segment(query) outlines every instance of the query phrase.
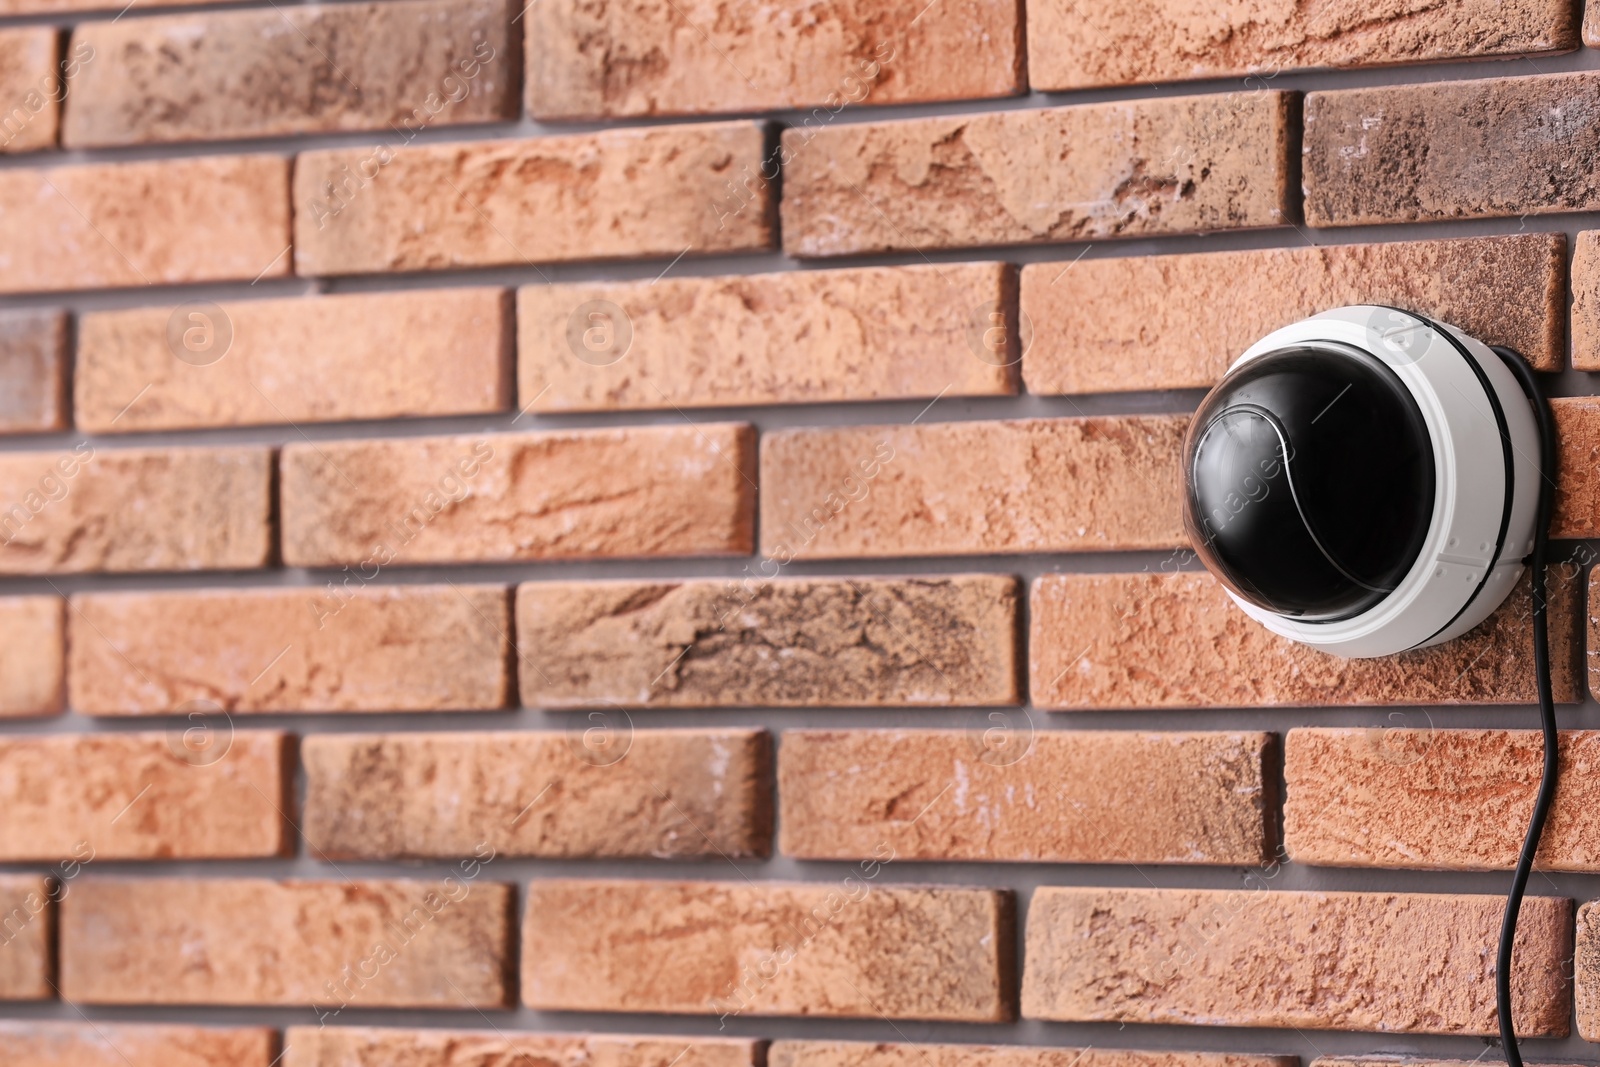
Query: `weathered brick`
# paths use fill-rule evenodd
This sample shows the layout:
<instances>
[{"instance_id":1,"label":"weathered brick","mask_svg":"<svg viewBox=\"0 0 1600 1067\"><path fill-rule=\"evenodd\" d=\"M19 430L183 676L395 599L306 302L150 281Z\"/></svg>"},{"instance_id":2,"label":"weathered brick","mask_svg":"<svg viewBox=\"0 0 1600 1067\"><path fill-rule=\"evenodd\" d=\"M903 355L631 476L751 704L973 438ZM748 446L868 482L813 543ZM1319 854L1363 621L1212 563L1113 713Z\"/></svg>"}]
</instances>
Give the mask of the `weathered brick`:
<instances>
[{"instance_id":1,"label":"weathered brick","mask_svg":"<svg viewBox=\"0 0 1600 1067\"><path fill-rule=\"evenodd\" d=\"M750 0L730 4L690 0L665 12L645 0L603 5L560 0L531 8L526 21L529 113L546 120L817 108L806 121L829 122L846 107L1010 96L1024 92L1021 3L962 0L918 13L904 11L887 0L852 0L800 10L775 10Z\"/></svg>"},{"instance_id":2,"label":"weathered brick","mask_svg":"<svg viewBox=\"0 0 1600 1067\"><path fill-rule=\"evenodd\" d=\"M99 10L119 11L126 6L126 2L119 3L114 0L0 0L0 15L48 14L53 13ZM182 6L207 2L205 0L175 0L172 6Z\"/></svg>"},{"instance_id":3,"label":"weathered brick","mask_svg":"<svg viewBox=\"0 0 1600 1067\"><path fill-rule=\"evenodd\" d=\"M1075 1067L1270 1067L1299 1067L1298 1057L1161 1050L1155 1051L1089 1047L1079 1048L865 1042L825 1040L780 1040L773 1043L768 1054L769 1067Z\"/></svg>"},{"instance_id":4,"label":"weathered brick","mask_svg":"<svg viewBox=\"0 0 1600 1067\"><path fill-rule=\"evenodd\" d=\"M1266 733L1156 733L1117 731L1042 732L998 718L972 730L791 730L784 733L779 762L781 852L807 859L869 858L885 842L904 859L1031 862L1257 864L1268 856L1273 786L1265 762L1274 740Z\"/></svg>"},{"instance_id":5,"label":"weathered brick","mask_svg":"<svg viewBox=\"0 0 1600 1067\"><path fill-rule=\"evenodd\" d=\"M753 544L755 440L748 424L695 424L484 436L460 436L295 444L282 450L281 491L284 561L296 566L359 564L363 568L403 563L746 554Z\"/></svg>"},{"instance_id":6,"label":"weathered brick","mask_svg":"<svg viewBox=\"0 0 1600 1067\"><path fill-rule=\"evenodd\" d=\"M0 659L0 717L54 715L63 709L65 654L64 602L55 596L0 597L0 647L7 651Z\"/></svg>"},{"instance_id":7,"label":"weathered brick","mask_svg":"<svg viewBox=\"0 0 1600 1067\"><path fill-rule=\"evenodd\" d=\"M170 732L19 736L0 739L0 801L9 815L0 825L0 861L30 861L269 857L288 854L293 844L284 813L291 805L286 784L292 765L286 734L270 731L234 731L225 723L194 720L176 725Z\"/></svg>"},{"instance_id":8,"label":"weathered brick","mask_svg":"<svg viewBox=\"0 0 1600 1067\"><path fill-rule=\"evenodd\" d=\"M716 707L745 706L1009 705L1019 702L1018 587L1014 577L993 575L952 575L924 578L574 582L525 583L517 589L516 611L523 702L538 707L585 707L600 699L632 706Z\"/></svg>"},{"instance_id":9,"label":"weathered brick","mask_svg":"<svg viewBox=\"0 0 1600 1067\"><path fill-rule=\"evenodd\" d=\"M326 856L375 859L470 855L484 842L501 854L550 858L632 856L764 856L771 850L771 739L759 729L634 731L620 716L598 713L570 732L528 732L317 735L304 739L301 755L307 779L304 835Z\"/></svg>"},{"instance_id":10,"label":"weathered brick","mask_svg":"<svg viewBox=\"0 0 1600 1067\"><path fill-rule=\"evenodd\" d=\"M213 1029L192 1026L124 1024L99 1022L0 1022L0 1058L10 1067L272 1067L280 1045L276 1031L266 1028Z\"/></svg>"},{"instance_id":11,"label":"weathered brick","mask_svg":"<svg viewBox=\"0 0 1600 1067\"><path fill-rule=\"evenodd\" d=\"M1600 370L1600 231L1586 231L1576 235L1571 272L1571 286L1573 301L1571 324L1572 365L1574 369L1586 371Z\"/></svg>"},{"instance_id":12,"label":"weathered brick","mask_svg":"<svg viewBox=\"0 0 1600 1067\"><path fill-rule=\"evenodd\" d=\"M1051 574L1035 580L1031 600L1031 692L1037 706L1063 710L1200 707L1369 706L1416 704L1507 704L1535 702L1529 591L1526 577L1496 613L1465 636L1438 646L1374 659L1343 659L1271 634L1235 606L1215 579L1205 573ZM1550 568L1550 636L1555 700L1568 703L1580 699L1577 583Z\"/></svg>"},{"instance_id":13,"label":"weathered brick","mask_svg":"<svg viewBox=\"0 0 1600 1067\"><path fill-rule=\"evenodd\" d=\"M292 1027L286 1030L284 1067L490 1067L504 1062L510 1067L523 1063L567 1063L614 1067L761 1067L760 1042L752 1039L687 1037L638 1037L604 1034L558 1034L518 1031L511 1035L503 1031L328 1027Z\"/></svg>"},{"instance_id":14,"label":"weathered brick","mask_svg":"<svg viewBox=\"0 0 1600 1067\"><path fill-rule=\"evenodd\" d=\"M772 191L761 176L764 128L753 121L609 130L581 135L459 144L324 150L301 153L294 164L295 266L300 274L342 274L618 258L765 250L774 242Z\"/></svg>"},{"instance_id":15,"label":"weathered brick","mask_svg":"<svg viewBox=\"0 0 1600 1067\"><path fill-rule=\"evenodd\" d=\"M450 289L421 292L368 293L230 303L225 307L201 304L89 313L80 317L74 384L77 425L95 433L485 413L510 407L511 311L507 292L497 289Z\"/></svg>"},{"instance_id":16,"label":"weathered brick","mask_svg":"<svg viewBox=\"0 0 1600 1067\"><path fill-rule=\"evenodd\" d=\"M479 880L484 864L470 878L452 874L437 880L292 881L174 878L82 879L61 902L61 995L74 1002L103 1004L315 1005L325 1012L352 1007L414 1007L464 1009L505 1006L509 1001L511 887Z\"/></svg>"},{"instance_id":17,"label":"weathered brick","mask_svg":"<svg viewBox=\"0 0 1600 1067\"><path fill-rule=\"evenodd\" d=\"M1487 343L1513 347L1541 371L1561 370L1565 351L1566 239L1562 233L1483 238L1288 248L1164 256L1094 257L1025 266L1021 275L1021 307L1033 330L1021 369L1030 393L1067 394L1209 388L1241 353L1271 331L1340 305L1371 303L1411 309L1460 328Z\"/></svg>"},{"instance_id":18,"label":"weathered brick","mask_svg":"<svg viewBox=\"0 0 1600 1067\"><path fill-rule=\"evenodd\" d=\"M540 1010L586 1010L731 1015L794 1015L998 1022L1013 1018L1013 901L1008 891L877 885L891 851L885 851L836 883L806 884L619 881L552 879L529 883L522 944L522 1000Z\"/></svg>"},{"instance_id":19,"label":"weathered brick","mask_svg":"<svg viewBox=\"0 0 1600 1067\"><path fill-rule=\"evenodd\" d=\"M55 999L53 960L60 884L42 876L29 874L0 874L0 1001Z\"/></svg>"},{"instance_id":20,"label":"weathered brick","mask_svg":"<svg viewBox=\"0 0 1600 1067\"><path fill-rule=\"evenodd\" d=\"M31 292L252 279L288 274L290 234L287 160L274 155L181 158L151 162L101 163L45 168L13 168L0 171L0 216L6 219L7 247L0 259L0 292Z\"/></svg>"},{"instance_id":21,"label":"weathered brick","mask_svg":"<svg viewBox=\"0 0 1600 1067\"><path fill-rule=\"evenodd\" d=\"M1576 539L1600 536L1600 432L1600 397L1559 397L1550 401L1557 437L1557 473L1551 536L1564 539Z\"/></svg>"},{"instance_id":22,"label":"weathered brick","mask_svg":"<svg viewBox=\"0 0 1600 1067\"><path fill-rule=\"evenodd\" d=\"M1348 3L1312 8L1252 0L1226 8L1197 7L1182 0L1139 0L1130 4L1107 5L1085 0L1036 0L1028 5L1029 81L1035 90L1059 90L1248 75L1247 86L1266 86L1280 72L1291 68L1356 67L1435 62L1443 60L1570 51L1579 45L1574 6L1569 0L1449 0L1433 5L1378 9Z\"/></svg>"},{"instance_id":23,"label":"weathered brick","mask_svg":"<svg viewBox=\"0 0 1600 1067\"><path fill-rule=\"evenodd\" d=\"M346 588L330 587L76 595L69 618L69 691L72 707L85 714L126 715L198 712L495 710L505 706L509 683L510 629L507 592L500 586L450 584Z\"/></svg>"},{"instance_id":24,"label":"weathered brick","mask_svg":"<svg viewBox=\"0 0 1600 1067\"><path fill-rule=\"evenodd\" d=\"M1600 123L1589 118L1600 104L1600 72L1473 80L1310 93L1305 101L1304 150L1305 216L1312 226L1337 226L1476 217L1514 216L1592 210L1600 206L1600 188L1591 179L1589 162L1600 152Z\"/></svg>"},{"instance_id":25,"label":"weathered brick","mask_svg":"<svg viewBox=\"0 0 1600 1067\"><path fill-rule=\"evenodd\" d=\"M904 266L616 283L583 283L528 286L518 293L518 367L520 403L532 411L632 410L1011 394L1016 393L1015 350L984 348L985 333L1014 316L1015 270L1003 263Z\"/></svg>"},{"instance_id":26,"label":"weathered brick","mask_svg":"<svg viewBox=\"0 0 1600 1067\"><path fill-rule=\"evenodd\" d=\"M63 311L24 311L0 312L0 434L38 432L64 429L68 424L67 399L67 316Z\"/></svg>"},{"instance_id":27,"label":"weathered brick","mask_svg":"<svg viewBox=\"0 0 1600 1067\"><path fill-rule=\"evenodd\" d=\"M1153 549L1186 544L1180 513L1180 459L1187 416L1113 416L1103 417L784 430L765 434L761 451L762 552L782 564L794 559Z\"/></svg>"},{"instance_id":28,"label":"weathered brick","mask_svg":"<svg viewBox=\"0 0 1600 1067\"><path fill-rule=\"evenodd\" d=\"M1291 202L1292 97L1278 92L1251 92L845 125L813 131L793 128L783 134L782 224L785 250L797 256L825 256L880 251L1080 240L1283 225Z\"/></svg>"},{"instance_id":29,"label":"weathered brick","mask_svg":"<svg viewBox=\"0 0 1600 1067\"><path fill-rule=\"evenodd\" d=\"M1577 910L1573 968L1574 972L1574 1012L1580 1036L1589 1041L1600 1041L1600 909L1596 909L1596 902L1590 900Z\"/></svg>"},{"instance_id":30,"label":"weathered brick","mask_svg":"<svg viewBox=\"0 0 1600 1067\"><path fill-rule=\"evenodd\" d=\"M0 32L0 153L24 152L54 147L57 137L62 91L59 67L59 33L51 26L7 28Z\"/></svg>"},{"instance_id":31,"label":"weathered brick","mask_svg":"<svg viewBox=\"0 0 1600 1067\"><path fill-rule=\"evenodd\" d=\"M1045 887L1035 890L1029 912L1021 1012L1033 1019L1191 1024L1477 1035L1497 1034L1493 967L1504 900L1498 895L1468 895L1270 891L1259 882L1252 889L1222 890ZM1569 991L1564 962L1572 951L1572 901L1531 895L1523 903L1511 978L1516 1033L1527 1036L1566 1036L1569 1023Z\"/></svg>"},{"instance_id":32,"label":"weathered brick","mask_svg":"<svg viewBox=\"0 0 1600 1067\"><path fill-rule=\"evenodd\" d=\"M49 452L0 454L0 573L19 574L91 572L183 571L264 567L272 552L271 448L249 446L120 450L96 450L87 440Z\"/></svg>"},{"instance_id":33,"label":"weathered brick","mask_svg":"<svg viewBox=\"0 0 1600 1067\"><path fill-rule=\"evenodd\" d=\"M99 61L84 64L72 87L61 138L69 148L177 141L226 140L310 132L391 128L402 135L440 126L516 119L518 110L518 59L509 28L508 0L386 0L380 3L225 11L79 23L73 34L73 48L90 47Z\"/></svg>"}]
</instances>

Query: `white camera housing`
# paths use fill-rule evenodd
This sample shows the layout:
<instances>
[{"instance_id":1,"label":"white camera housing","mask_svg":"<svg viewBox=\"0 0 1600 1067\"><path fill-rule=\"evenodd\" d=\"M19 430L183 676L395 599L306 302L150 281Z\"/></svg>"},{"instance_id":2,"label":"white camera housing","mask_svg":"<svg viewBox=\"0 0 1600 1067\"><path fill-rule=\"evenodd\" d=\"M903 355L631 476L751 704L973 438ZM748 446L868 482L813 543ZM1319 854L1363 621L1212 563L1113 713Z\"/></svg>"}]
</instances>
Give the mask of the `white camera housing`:
<instances>
[{"instance_id":1,"label":"white camera housing","mask_svg":"<svg viewBox=\"0 0 1600 1067\"><path fill-rule=\"evenodd\" d=\"M1531 401L1497 352L1453 327L1390 307L1360 305L1331 310L1269 334L1241 355L1202 403L1189 429L1184 451L1185 521L1196 551L1245 612L1275 633L1347 658L1380 656L1448 641L1482 622L1515 586L1532 546L1540 476L1540 440Z\"/></svg>"}]
</instances>

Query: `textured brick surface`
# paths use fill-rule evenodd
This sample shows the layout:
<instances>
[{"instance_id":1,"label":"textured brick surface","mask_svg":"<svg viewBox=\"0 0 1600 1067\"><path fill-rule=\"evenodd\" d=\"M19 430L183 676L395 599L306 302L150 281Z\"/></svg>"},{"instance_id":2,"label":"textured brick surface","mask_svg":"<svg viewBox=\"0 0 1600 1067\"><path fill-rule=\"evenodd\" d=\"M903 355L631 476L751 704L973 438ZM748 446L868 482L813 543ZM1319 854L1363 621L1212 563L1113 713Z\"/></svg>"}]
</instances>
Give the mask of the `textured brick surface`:
<instances>
[{"instance_id":1,"label":"textured brick surface","mask_svg":"<svg viewBox=\"0 0 1600 1067\"><path fill-rule=\"evenodd\" d=\"M1557 433L1557 479L1551 533L1552 537L1573 539L1600 536L1600 397L1563 397L1552 399L1551 406Z\"/></svg>"},{"instance_id":2,"label":"textured brick surface","mask_svg":"<svg viewBox=\"0 0 1600 1067\"><path fill-rule=\"evenodd\" d=\"M638 730L619 715L597 712L566 732L317 735L304 739L301 756L306 770L305 835L331 858L447 857L469 855L483 842L503 854L548 858L630 856L747 856L768 854L771 834L771 739L763 730Z\"/></svg>"},{"instance_id":3,"label":"textured brick surface","mask_svg":"<svg viewBox=\"0 0 1600 1067\"><path fill-rule=\"evenodd\" d=\"M36 26L0 30L0 153L23 152L55 147L60 114L61 84L58 67L59 51L58 34L52 26Z\"/></svg>"},{"instance_id":4,"label":"textured brick surface","mask_svg":"<svg viewBox=\"0 0 1600 1067\"><path fill-rule=\"evenodd\" d=\"M297 157L294 176L295 266L301 274L338 274L580 260L760 250L773 244L772 194L761 178L763 128L753 121L609 131L583 135L386 149L362 148L305 152Z\"/></svg>"},{"instance_id":5,"label":"textured brick surface","mask_svg":"<svg viewBox=\"0 0 1600 1067\"><path fill-rule=\"evenodd\" d=\"M1015 393L1017 354L1003 347L986 351L983 337L998 314L1002 331L1015 293L1015 270L1003 264L983 263L814 271L625 283L586 283L528 286L518 293L519 402L534 411L665 409L725 405L807 403Z\"/></svg>"},{"instance_id":6,"label":"textured brick surface","mask_svg":"<svg viewBox=\"0 0 1600 1067\"><path fill-rule=\"evenodd\" d=\"M1031 264L1021 270L1021 306L1033 329L1021 369L1030 393L1063 394L1209 388L1250 345L1275 329L1340 305L1371 303L1408 308L1456 326L1487 343L1513 346L1539 370L1559 370L1564 362L1566 279L1564 234L1529 234L1499 237L1114 258L1090 255L1073 262Z\"/></svg>"},{"instance_id":7,"label":"textured brick surface","mask_svg":"<svg viewBox=\"0 0 1600 1067\"><path fill-rule=\"evenodd\" d=\"M71 705L80 712L108 715L230 711L388 711L496 709L504 706L509 685L507 661L511 644L506 590L482 585L412 585L362 589L353 581L350 587L78 595L73 600L69 623Z\"/></svg>"},{"instance_id":8,"label":"textured brick surface","mask_svg":"<svg viewBox=\"0 0 1600 1067\"><path fill-rule=\"evenodd\" d=\"M1186 543L1180 515L1180 456L1186 416L1116 416L1108 417L785 430L764 434L761 454L762 552L777 560L1172 548Z\"/></svg>"},{"instance_id":9,"label":"textured brick surface","mask_svg":"<svg viewBox=\"0 0 1600 1067\"><path fill-rule=\"evenodd\" d=\"M573 1034L463 1030L296 1026L286 1030L284 1067L501 1067L516 1067L528 1063L578 1064L606 1067L759 1067L760 1043L752 1039L663 1037L638 1037L603 1034Z\"/></svg>"},{"instance_id":10,"label":"textured brick surface","mask_svg":"<svg viewBox=\"0 0 1600 1067\"><path fill-rule=\"evenodd\" d=\"M900 858L1039 862L1256 864L1267 858L1270 793L1263 766L1273 739L1265 733L1042 732L1034 736L1024 720L998 715L971 730L786 730L780 752L781 852L807 859L869 858L886 842Z\"/></svg>"},{"instance_id":11,"label":"textured brick surface","mask_svg":"<svg viewBox=\"0 0 1600 1067\"><path fill-rule=\"evenodd\" d=\"M0 804L9 814L0 824L0 860L54 862L68 858L87 860L268 857L284 854L293 846L284 812L291 804L285 783L292 767L286 734L264 731L231 731L224 722L181 721L169 732L6 738L0 741Z\"/></svg>"},{"instance_id":12,"label":"textured brick surface","mask_svg":"<svg viewBox=\"0 0 1600 1067\"><path fill-rule=\"evenodd\" d=\"M100 1022L0 1022L0 1058L10 1067L271 1067L279 1045L278 1033L268 1028L213 1029L190 1026L121 1024Z\"/></svg>"},{"instance_id":13,"label":"textured brick surface","mask_svg":"<svg viewBox=\"0 0 1600 1067\"><path fill-rule=\"evenodd\" d=\"M1571 288L1573 301L1571 325L1572 367L1586 371L1600 370L1600 231L1585 231L1576 235L1571 270Z\"/></svg>"},{"instance_id":14,"label":"textured brick surface","mask_svg":"<svg viewBox=\"0 0 1600 1067\"><path fill-rule=\"evenodd\" d=\"M745 424L676 425L510 435L437 437L289 445L282 453L281 472L284 559L303 566L473 561L744 554L754 540L754 432Z\"/></svg>"},{"instance_id":15,"label":"textured brick surface","mask_svg":"<svg viewBox=\"0 0 1600 1067\"><path fill-rule=\"evenodd\" d=\"M1035 892L1029 912L1022 1004L1024 1017L1060 1020L1255 1026L1478 1035L1497 1034L1493 972L1503 901L1498 895L1276 892L1260 886L1241 890L1042 888ZM1572 901L1562 898L1529 896L1523 903L1511 976L1516 1033L1531 1036L1566 1036L1569 1022L1569 991L1564 962L1572 950Z\"/></svg>"},{"instance_id":16,"label":"textured brick surface","mask_svg":"<svg viewBox=\"0 0 1600 1067\"><path fill-rule=\"evenodd\" d=\"M262 879L83 879L61 903L61 995L81 1003L121 1003L321 1006L470 1008L503 1006L508 1000L511 887L452 875L441 879L279 882Z\"/></svg>"},{"instance_id":17,"label":"textured brick surface","mask_svg":"<svg viewBox=\"0 0 1600 1067\"><path fill-rule=\"evenodd\" d=\"M82 23L74 32L73 47L90 46L99 61L86 64L73 86L61 137L69 148L164 141L223 140L318 131L384 129L388 143L403 143L408 133L438 126L512 119L517 116L517 56L508 35L508 0L387 0L379 3L215 12Z\"/></svg>"},{"instance_id":18,"label":"textured brick surface","mask_svg":"<svg viewBox=\"0 0 1600 1067\"><path fill-rule=\"evenodd\" d=\"M49 168L17 168L0 171L0 216L7 220L7 246L0 256L0 292L27 292L251 279L286 275L290 268L288 160L277 156L252 155L187 158L133 163L99 163Z\"/></svg>"},{"instance_id":19,"label":"textured brick surface","mask_svg":"<svg viewBox=\"0 0 1600 1067\"><path fill-rule=\"evenodd\" d=\"M1516 864L1542 770L1542 738L1535 730L1432 729L1420 713L1409 718L1419 726L1345 729L1294 729L1286 740L1285 845L1295 862L1334 866L1510 870ZM1574 731L1561 734L1561 772L1556 799L1542 837L1537 864L1544 869L1600 871L1600 732Z\"/></svg>"},{"instance_id":20,"label":"textured brick surface","mask_svg":"<svg viewBox=\"0 0 1600 1067\"><path fill-rule=\"evenodd\" d=\"M1031 598L1031 693L1037 706L1060 709L1391 705L1396 704L1502 704L1535 702L1527 578L1489 619L1463 637L1439 646L1375 659L1342 659L1275 636L1237 609L1216 580L1203 573L1051 574L1035 581ZM1579 699L1576 583L1550 568L1550 636L1555 700L1566 703Z\"/></svg>"},{"instance_id":21,"label":"textured brick surface","mask_svg":"<svg viewBox=\"0 0 1600 1067\"><path fill-rule=\"evenodd\" d=\"M91 313L80 317L74 382L76 423L95 433L282 423L301 423L500 411L510 407L511 313L507 293L497 289L450 289L413 293L379 293L189 305Z\"/></svg>"},{"instance_id":22,"label":"textured brick surface","mask_svg":"<svg viewBox=\"0 0 1600 1067\"><path fill-rule=\"evenodd\" d=\"M1565 0L1445 0L1441 3L1378 8L1346 3L1312 7L1251 0L1228 7L1201 8L1181 0L1143 0L1110 6L1089 0L1036 0L1028 5L1029 79L1034 90L1053 90L1250 75L1246 86L1266 85L1281 71L1293 68L1373 66L1492 56L1514 56L1575 49L1579 41L1573 5Z\"/></svg>"},{"instance_id":23,"label":"textured brick surface","mask_svg":"<svg viewBox=\"0 0 1600 1067\"><path fill-rule=\"evenodd\" d=\"M1311 93L1305 98L1305 217L1313 227L1592 210L1600 205L1600 188L1592 181L1588 163L1600 149L1600 124L1588 119L1600 102L1600 72L1476 80Z\"/></svg>"},{"instance_id":24,"label":"textured brick surface","mask_svg":"<svg viewBox=\"0 0 1600 1067\"><path fill-rule=\"evenodd\" d=\"M57 906L54 902L60 891L60 885L38 874L0 874L0 1001L55 999L53 964Z\"/></svg>"},{"instance_id":25,"label":"textured brick surface","mask_svg":"<svg viewBox=\"0 0 1600 1067\"><path fill-rule=\"evenodd\" d=\"M1290 199L1291 97L1278 92L1256 92L834 126L820 131L786 130L782 214L785 250L797 256L824 256L873 251L1079 240L1282 225Z\"/></svg>"},{"instance_id":26,"label":"textured brick surface","mask_svg":"<svg viewBox=\"0 0 1600 1067\"><path fill-rule=\"evenodd\" d=\"M50 431L65 428L69 420L67 408L68 322L65 313L57 311L12 311L0 314L0 434Z\"/></svg>"},{"instance_id":27,"label":"textured brick surface","mask_svg":"<svg viewBox=\"0 0 1600 1067\"><path fill-rule=\"evenodd\" d=\"M1084 1047L1080 1048L862 1042L823 1040L778 1040L771 1045L768 1055L769 1067L1075 1067L1269 1067L1299 1067L1299 1060L1292 1056L1280 1056Z\"/></svg>"},{"instance_id":28,"label":"textured brick surface","mask_svg":"<svg viewBox=\"0 0 1600 1067\"><path fill-rule=\"evenodd\" d=\"M536 6L527 16L528 108L538 118L559 119L768 110L820 107L827 118L853 105L875 105L1004 96L1026 91L1022 62L1022 5L1014 0L963 0L917 13L884 0L833 2L802 10L771 9L754 0L731 3L685 2L664 11L646 0L604 5L561 0Z\"/></svg>"},{"instance_id":29,"label":"textured brick surface","mask_svg":"<svg viewBox=\"0 0 1600 1067\"><path fill-rule=\"evenodd\" d=\"M251 446L118 450L97 449L85 441L44 452L0 454L0 573L25 574L43 573L177 571L256 568L266 565L272 550L271 449Z\"/></svg>"},{"instance_id":30,"label":"textured brick surface","mask_svg":"<svg viewBox=\"0 0 1600 1067\"><path fill-rule=\"evenodd\" d=\"M1592 900L1578 908L1576 919L1574 970L1575 977L1574 1000L1574 1013L1579 1033L1586 1041L1600 1041L1600 910Z\"/></svg>"},{"instance_id":31,"label":"textured brick surface","mask_svg":"<svg viewBox=\"0 0 1600 1067\"><path fill-rule=\"evenodd\" d=\"M529 706L584 707L599 699L634 706L721 707L748 705L784 706L1003 705L1019 702L1018 586L1011 576L953 576L921 578L638 582L551 582L522 584L517 591L516 607L522 699Z\"/></svg>"},{"instance_id":32,"label":"textured brick surface","mask_svg":"<svg viewBox=\"0 0 1600 1067\"><path fill-rule=\"evenodd\" d=\"M845 881L822 884L654 882L549 879L529 883L522 946L522 999L528 1006L546 1010L597 1010L712 1015L802 1015L995 1022L1012 1018L1013 907L1009 892L881 885L884 863L862 863Z\"/></svg>"},{"instance_id":33,"label":"textured brick surface","mask_svg":"<svg viewBox=\"0 0 1600 1067\"><path fill-rule=\"evenodd\" d=\"M104 10L119 11L127 5L109 0L0 0L0 15L43 14L61 12ZM205 0L176 0L175 7L205 2Z\"/></svg>"},{"instance_id":34,"label":"textured brick surface","mask_svg":"<svg viewBox=\"0 0 1600 1067\"><path fill-rule=\"evenodd\" d=\"M0 647L7 651L0 659L0 717L50 715L62 710L64 686L65 646L64 602L55 596L0 597Z\"/></svg>"}]
</instances>

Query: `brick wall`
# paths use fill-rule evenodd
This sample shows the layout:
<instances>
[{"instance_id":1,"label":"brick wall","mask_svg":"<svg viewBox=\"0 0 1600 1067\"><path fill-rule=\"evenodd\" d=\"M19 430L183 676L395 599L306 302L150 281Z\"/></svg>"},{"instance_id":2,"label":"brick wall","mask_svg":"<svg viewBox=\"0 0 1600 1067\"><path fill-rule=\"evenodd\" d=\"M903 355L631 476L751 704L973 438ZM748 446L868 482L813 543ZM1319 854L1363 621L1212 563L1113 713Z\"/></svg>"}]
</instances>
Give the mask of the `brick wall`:
<instances>
[{"instance_id":1,"label":"brick wall","mask_svg":"<svg viewBox=\"0 0 1600 1067\"><path fill-rule=\"evenodd\" d=\"M1600 178L1600 20L1565 0L1193 4L1180 0L828 0L818 3L434 0L131 7L84 0L0 1L0 1064L170 1067L1364 1067L1387 1057L1497 1062L1492 945L1538 772L1526 585L1485 625L1452 645L1380 661L1341 661L1274 639L1230 606L1184 545L1174 463L1189 410L1235 355L1269 329L1344 302L1405 305L1518 349L1546 376L1561 431L1552 631L1566 770L1524 913L1512 986L1531 1061L1600 1061L1600 717L1589 693L1600 622L1586 613L1600 509Z\"/></svg>"}]
</instances>

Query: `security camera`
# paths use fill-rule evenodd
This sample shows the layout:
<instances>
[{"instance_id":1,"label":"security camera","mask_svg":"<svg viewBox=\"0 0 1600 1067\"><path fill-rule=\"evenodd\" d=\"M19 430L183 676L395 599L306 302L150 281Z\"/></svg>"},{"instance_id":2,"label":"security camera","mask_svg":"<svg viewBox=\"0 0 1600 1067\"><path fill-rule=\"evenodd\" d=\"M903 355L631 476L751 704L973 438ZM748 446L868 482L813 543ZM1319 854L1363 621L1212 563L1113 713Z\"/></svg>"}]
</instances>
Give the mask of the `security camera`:
<instances>
[{"instance_id":1,"label":"security camera","mask_svg":"<svg viewBox=\"0 0 1600 1067\"><path fill-rule=\"evenodd\" d=\"M1436 644L1464 633L1489 616L1514 586L1533 547L1541 481L1548 463L1525 368L1455 328L1397 308L1365 305L1337 308L1273 332L1247 350L1202 402L1189 428L1184 448L1185 524L1196 553L1244 611L1271 631L1340 656L1373 657Z\"/></svg>"}]
</instances>

